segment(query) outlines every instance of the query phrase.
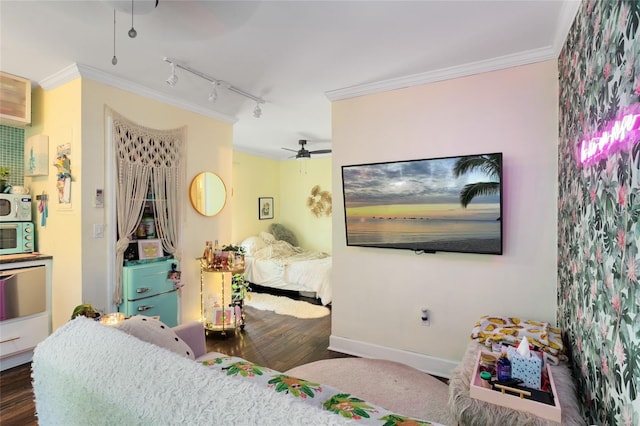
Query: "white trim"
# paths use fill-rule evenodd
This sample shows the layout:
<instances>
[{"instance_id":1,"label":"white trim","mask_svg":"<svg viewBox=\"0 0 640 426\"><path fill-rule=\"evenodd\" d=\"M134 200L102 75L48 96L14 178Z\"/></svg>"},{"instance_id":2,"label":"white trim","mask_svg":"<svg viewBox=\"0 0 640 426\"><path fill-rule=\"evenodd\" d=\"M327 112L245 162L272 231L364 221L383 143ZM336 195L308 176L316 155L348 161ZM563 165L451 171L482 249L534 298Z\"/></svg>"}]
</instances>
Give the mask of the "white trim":
<instances>
[{"instance_id":1,"label":"white trim","mask_svg":"<svg viewBox=\"0 0 640 426\"><path fill-rule=\"evenodd\" d=\"M563 1L556 28L556 32L552 46L545 47L461 65L443 68L423 73L415 74L403 77L358 85L328 91L324 93L330 101L336 101L393 90L441 81L487 72L559 58L567 36L582 3L580 0Z\"/></svg>"},{"instance_id":2,"label":"white trim","mask_svg":"<svg viewBox=\"0 0 640 426\"><path fill-rule=\"evenodd\" d=\"M328 91L324 93L330 101L336 101L409 87L457 78L519 66L558 58L554 46L545 47L466 64L444 68L424 73L415 74L403 77Z\"/></svg>"},{"instance_id":3,"label":"white trim","mask_svg":"<svg viewBox=\"0 0 640 426\"><path fill-rule=\"evenodd\" d=\"M365 358L383 359L398 362L412 367L432 375L445 378L450 378L452 372L459 364L459 362L429 356L422 354L402 350L349 339L331 335L328 349L330 350Z\"/></svg>"},{"instance_id":4,"label":"white trim","mask_svg":"<svg viewBox=\"0 0 640 426\"><path fill-rule=\"evenodd\" d=\"M238 120L237 118L208 109L171 97L142 85L126 80L92 67L76 63L74 63L50 76L38 82L38 83L46 92L69 82L79 77L88 78L103 84L154 100L188 111L228 123L235 124Z\"/></svg>"},{"instance_id":5,"label":"white trim","mask_svg":"<svg viewBox=\"0 0 640 426\"><path fill-rule=\"evenodd\" d=\"M112 116L105 106L105 167L106 173L104 186L106 227L107 243L107 268L108 296L107 301L110 308L109 312L117 312L117 306L114 302L113 294L115 290L116 270L119 266L116 263L117 224L116 201L116 195L115 150L115 144L113 134L113 123Z\"/></svg>"},{"instance_id":6,"label":"white trim","mask_svg":"<svg viewBox=\"0 0 640 426\"><path fill-rule=\"evenodd\" d=\"M80 77L80 71L75 63L74 63L48 77L38 82L39 85L46 91L51 90L76 79Z\"/></svg>"},{"instance_id":7,"label":"white trim","mask_svg":"<svg viewBox=\"0 0 640 426\"><path fill-rule=\"evenodd\" d=\"M582 0L563 1L560 14L556 28L557 29L554 42L556 56L559 56L564 46L568 34L579 10L582 3Z\"/></svg>"}]
</instances>

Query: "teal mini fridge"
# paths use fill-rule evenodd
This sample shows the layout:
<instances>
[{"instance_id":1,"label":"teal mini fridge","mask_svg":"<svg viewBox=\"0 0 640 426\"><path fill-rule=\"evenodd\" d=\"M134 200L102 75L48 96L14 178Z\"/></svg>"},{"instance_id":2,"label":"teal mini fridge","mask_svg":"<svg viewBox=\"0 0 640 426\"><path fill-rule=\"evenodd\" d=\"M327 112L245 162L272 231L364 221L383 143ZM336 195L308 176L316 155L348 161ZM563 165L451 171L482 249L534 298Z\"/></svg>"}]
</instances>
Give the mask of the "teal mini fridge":
<instances>
[{"instance_id":1,"label":"teal mini fridge","mask_svg":"<svg viewBox=\"0 0 640 426\"><path fill-rule=\"evenodd\" d=\"M123 302L117 309L128 317L134 315L159 316L160 321L171 327L178 326L178 293L172 280L168 279L168 273L173 270L178 270L178 262L174 258L156 262L123 266L122 280Z\"/></svg>"}]
</instances>

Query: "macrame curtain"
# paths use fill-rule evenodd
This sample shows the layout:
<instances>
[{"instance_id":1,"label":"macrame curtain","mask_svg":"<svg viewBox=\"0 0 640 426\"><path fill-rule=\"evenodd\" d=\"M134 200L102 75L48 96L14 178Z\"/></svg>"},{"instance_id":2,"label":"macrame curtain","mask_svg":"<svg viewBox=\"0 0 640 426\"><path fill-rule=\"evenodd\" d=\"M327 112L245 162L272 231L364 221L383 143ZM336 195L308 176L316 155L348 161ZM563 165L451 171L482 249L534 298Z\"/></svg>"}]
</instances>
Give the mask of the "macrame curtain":
<instances>
[{"instance_id":1,"label":"macrame curtain","mask_svg":"<svg viewBox=\"0 0 640 426\"><path fill-rule=\"evenodd\" d=\"M180 260L181 233L179 225L181 220L181 204L179 198L179 189L183 187L184 150L186 143L186 126L177 129L167 130L150 129L136 124L112 110L107 109L107 113L112 117L112 128L115 148L117 224L118 236L116 247L116 280L113 298L116 304L122 303L122 267L124 254L142 217L148 190L152 194L154 216L157 234L165 251Z\"/></svg>"}]
</instances>

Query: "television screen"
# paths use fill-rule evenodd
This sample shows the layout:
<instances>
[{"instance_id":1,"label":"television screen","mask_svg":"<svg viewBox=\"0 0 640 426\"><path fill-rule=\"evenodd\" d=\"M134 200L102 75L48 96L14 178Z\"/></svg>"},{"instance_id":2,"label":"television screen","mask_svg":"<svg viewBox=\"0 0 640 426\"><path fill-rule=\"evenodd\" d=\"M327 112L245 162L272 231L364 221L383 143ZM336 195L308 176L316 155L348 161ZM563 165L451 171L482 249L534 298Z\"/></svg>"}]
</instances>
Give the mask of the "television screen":
<instances>
[{"instance_id":1,"label":"television screen","mask_svg":"<svg viewBox=\"0 0 640 426\"><path fill-rule=\"evenodd\" d=\"M355 246L406 249L422 252L455 252L493 254L502 254L502 153L486 154L342 166L342 174L347 246Z\"/></svg>"}]
</instances>

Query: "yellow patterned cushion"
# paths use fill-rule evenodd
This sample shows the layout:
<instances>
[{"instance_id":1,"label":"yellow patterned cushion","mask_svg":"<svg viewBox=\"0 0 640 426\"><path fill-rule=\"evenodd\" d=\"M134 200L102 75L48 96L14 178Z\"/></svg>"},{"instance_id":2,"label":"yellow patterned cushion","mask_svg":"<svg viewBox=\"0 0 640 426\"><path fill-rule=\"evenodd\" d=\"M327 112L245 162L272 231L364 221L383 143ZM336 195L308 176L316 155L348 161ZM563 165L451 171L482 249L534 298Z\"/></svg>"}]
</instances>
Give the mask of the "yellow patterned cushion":
<instances>
[{"instance_id":1,"label":"yellow patterned cushion","mask_svg":"<svg viewBox=\"0 0 640 426\"><path fill-rule=\"evenodd\" d=\"M542 350L551 354L556 355L563 351L563 346L560 329L551 327L545 322L530 320L525 320L515 317L501 317L485 315L475 324L471 334L471 338L479 342L487 344L494 342L504 342L517 346L525 335L529 343Z\"/></svg>"}]
</instances>

